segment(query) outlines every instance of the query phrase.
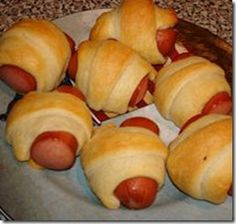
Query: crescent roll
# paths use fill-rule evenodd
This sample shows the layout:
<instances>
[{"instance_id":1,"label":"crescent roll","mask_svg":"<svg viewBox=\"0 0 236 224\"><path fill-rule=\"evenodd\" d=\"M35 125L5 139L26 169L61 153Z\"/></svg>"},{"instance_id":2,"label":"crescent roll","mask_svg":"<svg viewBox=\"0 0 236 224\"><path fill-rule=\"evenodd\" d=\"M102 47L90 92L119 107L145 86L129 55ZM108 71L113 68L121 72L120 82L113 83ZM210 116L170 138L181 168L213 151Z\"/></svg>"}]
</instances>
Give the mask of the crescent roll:
<instances>
[{"instance_id":1,"label":"crescent roll","mask_svg":"<svg viewBox=\"0 0 236 224\"><path fill-rule=\"evenodd\" d=\"M218 204L224 202L227 196L227 193L232 183L232 116L215 114L211 114L202 117L189 125L183 131L169 146L170 152L167 161L167 167L168 173L172 181L179 189L195 199L206 200Z\"/></svg>"},{"instance_id":2,"label":"crescent roll","mask_svg":"<svg viewBox=\"0 0 236 224\"><path fill-rule=\"evenodd\" d=\"M94 26L91 31L90 35L90 39L95 39L100 40L104 39L113 38L118 40L137 51L139 54L152 64L163 64L166 60L164 56L161 53L157 46L156 36L157 30L161 30L169 28L174 27L178 20L175 11L172 9L166 9L158 7L152 0L123 0L120 6L108 12L103 13L102 15L98 17Z\"/></svg>"},{"instance_id":3,"label":"crescent roll","mask_svg":"<svg viewBox=\"0 0 236 224\"><path fill-rule=\"evenodd\" d=\"M9 114L6 124L6 137L7 141L13 148L16 159L20 161L26 161L30 160L30 151L32 144L36 138L38 136L42 133L50 131L63 131L69 133L74 136L78 143L78 147L76 149L76 155L78 155L80 150L86 142L90 138L92 130L92 120L88 109L85 103L77 97L70 94L56 91L50 92L38 92L32 91L24 96L23 98L16 102Z\"/></svg>"},{"instance_id":4,"label":"crescent roll","mask_svg":"<svg viewBox=\"0 0 236 224\"><path fill-rule=\"evenodd\" d=\"M226 92L230 97L231 93L230 87L225 77L225 71L217 65L204 58L196 56L191 56L187 58L179 60L163 67L158 74L155 83L155 91L153 96L156 107L163 117L174 122L180 128L188 119L201 112L208 101L215 95L220 92Z\"/></svg>"},{"instance_id":5,"label":"crescent roll","mask_svg":"<svg viewBox=\"0 0 236 224\"><path fill-rule=\"evenodd\" d=\"M124 113L128 110L131 97L139 84L146 75L149 80L154 80L157 73L154 68L134 51L116 40L106 40L100 41L92 40L82 42L79 46L77 55L78 67L75 79L76 86L82 91L86 98L89 107L97 111L101 110L118 114Z\"/></svg>"},{"instance_id":6,"label":"crescent roll","mask_svg":"<svg viewBox=\"0 0 236 224\"><path fill-rule=\"evenodd\" d=\"M71 54L69 43L64 33L55 25L51 22L40 19L26 19L16 23L5 32L3 34L0 38L0 69L2 65L9 66L16 66L18 73L22 72L21 70L30 74L36 82L36 88L33 90L42 91L49 91L57 87L64 77L65 73ZM9 67L2 72L4 73L9 73L7 79L12 81L10 76L12 76L15 70ZM16 78L20 74L15 74Z\"/></svg>"},{"instance_id":7,"label":"crescent roll","mask_svg":"<svg viewBox=\"0 0 236 224\"><path fill-rule=\"evenodd\" d=\"M82 166L92 189L98 197L107 208L114 209L118 208L120 206L120 202L115 195L114 191L121 182L132 177L148 177L153 179L158 183L159 188L163 185L166 172L165 169L165 163L167 156L167 149L160 139L153 132L142 127L121 127L119 128L112 124L107 124L96 129L91 139L86 144L81 151L80 157Z\"/></svg>"}]
</instances>

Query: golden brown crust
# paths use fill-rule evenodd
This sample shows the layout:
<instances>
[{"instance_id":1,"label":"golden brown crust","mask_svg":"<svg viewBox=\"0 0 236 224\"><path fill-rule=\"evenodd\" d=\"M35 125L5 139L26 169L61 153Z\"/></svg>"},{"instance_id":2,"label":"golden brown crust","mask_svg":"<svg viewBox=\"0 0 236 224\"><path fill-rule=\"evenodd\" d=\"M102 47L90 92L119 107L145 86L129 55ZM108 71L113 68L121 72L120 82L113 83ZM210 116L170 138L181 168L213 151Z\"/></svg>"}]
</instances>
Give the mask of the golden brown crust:
<instances>
[{"instance_id":1,"label":"golden brown crust","mask_svg":"<svg viewBox=\"0 0 236 224\"><path fill-rule=\"evenodd\" d=\"M224 71L217 65L203 58L194 56L171 63L162 69L161 69L157 76L156 82L156 86L154 94L154 101L158 110L164 118L172 120L179 128L189 119L193 116L201 112L204 106L210 99L213 96L219 92L226 91L230 96L231 92L230 87L226 80Z\"/></svg>"},{"instance_id":2,"label":"golden brown crust","mask_svg":"<svg viewBox=\"0 0 236 224\"><path fill-rule=\"evenodd\" d=\"M36 79L37 85L37 91L49 91L56 87L65 76L65 72L71 53L69 44L64 34L57 26L50 22L45 20L26 19L16 23L3 34L0 39L0 65L8 64L17 66L23 69L32 75Z\"/></svg>"},{"instance_id":3,"label":"golden brown crust","mask_svg":"<svg viewBox=\"0 0 236 224\"><path fill-rule=\"evenodd\" d=\"M192 123L170 144L170 152L167 161L167 168L169 176L175 185L181 190L192 197L197 199L201 199L209 201L213 203L221 203L226 199L228 191L232 183L232 119L230 116L222 115L207 115ZM186 134L183 132L189 132Z\"/></svg>"},{"instance_id":4,"label":"golden brown crust","mask_svg":"<svg viewBox=\"0 0 236 224\"><path fill-rule=\"evenodd\" d=\"M7 142L12 145L16 158L21 161L25 161L30 159L29 150L34 139L41 133L45 131L51 131L55 130L66 131L75 136L79 143L77 150L77 154L86 141L89 139L92 129L92 120L89 111L84 102L79 99L79 98L67 93L62 93L55 91L46 93L33 92L29 93L16 103L12 109L7 120L6 127L6 134Z\"/></svg>"},{"instance_id":5,"label":"golden brown crust","mask_svg":"<svg viewBox=\"0 0 236 224\"><path fill-rule=\"evenodd\" d=\"M165 58L163 56L159 51L157 47L156 40L156 31L159 29L164 29L169 27L173 27L177 22L177 18L176 14L173 9L163 9L156 6L152 0L123 0L119 8L110 11L103 14L97 19L96 23L92 29L90 34L90 38L99 40L103 39L114 38L120 41L130 47L134 49L147 60L152 64L162 64L165 62Z\"/></svg>"},{"instance_id":6,"label":"golden brown crust","mask_svg":"<svg viewBox=\"0 0 236 224\"><path fill-rule=\"evenodd\" d=\"M167 155L167 149L159 138L153 133L145 128L131 127L126 127L118 128L114 125L109 124L98 128L97 129L91 139L81 151L81 162L91 187L104 204L107 207L113 209L118 208L120 204L119 200L115 197L113 193L115 189L122 181L132 177L143 176L153 178L159 185L159 189L163 185L165 176L165 162Z\"/></svg>"},{"instance_id":7,"label":"golden brown crust","mask_svg":"<svg viewBox=\"0 0 236 224\"><path fill-rule=\"evenodd\" d=\"M156 72L152 66L138 55L136 52L117 41L111 40L98 41L92 40L94 41L84 41L79 45L78 56L78 61L79 67L76 76L76 85L83 93L86 97L89 106L95 110L102 110L119 114L125 113L128 109L129 102L132 95L142 78L148 74L150 79L152 80L156 77Z\"/></svg>"}]
</instances>

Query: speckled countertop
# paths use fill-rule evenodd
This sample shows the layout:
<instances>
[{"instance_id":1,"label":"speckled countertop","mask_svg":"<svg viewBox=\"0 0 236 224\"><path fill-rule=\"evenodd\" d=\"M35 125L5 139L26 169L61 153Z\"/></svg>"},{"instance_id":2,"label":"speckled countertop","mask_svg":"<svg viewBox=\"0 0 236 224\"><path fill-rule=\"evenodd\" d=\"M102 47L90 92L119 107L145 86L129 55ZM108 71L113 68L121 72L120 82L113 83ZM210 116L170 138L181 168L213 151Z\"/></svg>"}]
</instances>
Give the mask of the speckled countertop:
<instances>
[{"instance_id":1,"label":"speckled countertop","mask_svg":"<svg viewBox=\"0 0 236 224\"><path fill-rule=\"evenodd\" d=\"M23 18L42 18L51 20L82 11L103 8L108 8L118 6L121 0L0 0L0 33L7 29L12 23ZM231 44L232 44L232 12L233 10L232 1L228 0L157 0L158 5L165 7L171 7L175 9L179 17L209 30Z\"/></svg>"}]
</instances>

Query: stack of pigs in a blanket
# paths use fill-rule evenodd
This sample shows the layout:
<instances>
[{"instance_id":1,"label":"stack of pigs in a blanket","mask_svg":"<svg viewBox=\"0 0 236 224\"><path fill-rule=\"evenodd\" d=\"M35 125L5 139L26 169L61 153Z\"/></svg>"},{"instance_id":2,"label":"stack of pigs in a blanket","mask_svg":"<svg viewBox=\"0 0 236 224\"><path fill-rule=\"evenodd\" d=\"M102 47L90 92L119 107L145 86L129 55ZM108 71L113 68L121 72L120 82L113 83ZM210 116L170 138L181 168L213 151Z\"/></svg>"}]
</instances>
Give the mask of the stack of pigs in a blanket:
<instances>
[{"instance_id":1,"label":"stack of pigs in a blanket","mask_svg":"<svg viewBox=\"0 0 236 224\"><path fill-rule=\"evenodd\" d=\"M151 206L164 185L166 174L178 189L195 199L205 200L216 204L223 203L232 190L232 118L231 114L232 104L230 87L225 78L225 73L223 69L205 58L186 52L177 52L178 45L176 41L177 33L175 29L178 20L174 10L161 8L150 0L123 0L120 6L99 16L91 30L89 38L76 46L73 39L49 21L28 19L16 23L0 36L0 78L17 93L24 95L12 107L6 120L6 140L12 146L15 157L20 161L28 161L33 167L51 169L56 171L69 169L73 166L76 159L80 159L85 174L92 190L107 208L115 209L122 205L130 209L141 209ZM146 117L132 117L122 122L119 126L110 123L94 127L91 112L108 116L119 115L153 102L157 110L164 118L173 122L181 131L169 145L165 145L160 137L158 124ZM60 85L65 76L71 80L72 85Z\"/></svg>"}]
</instances>

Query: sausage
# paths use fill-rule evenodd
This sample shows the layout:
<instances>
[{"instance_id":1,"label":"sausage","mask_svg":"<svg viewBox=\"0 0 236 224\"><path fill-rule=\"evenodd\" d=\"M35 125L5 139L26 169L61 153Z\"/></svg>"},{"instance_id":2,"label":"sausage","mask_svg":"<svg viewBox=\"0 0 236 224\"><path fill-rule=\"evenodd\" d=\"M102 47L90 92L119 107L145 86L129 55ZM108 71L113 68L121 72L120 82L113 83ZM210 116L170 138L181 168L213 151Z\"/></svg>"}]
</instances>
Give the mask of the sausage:
<instances>
[{"instance_id":1,"label":"sausage","mask_svg":"<svg viewBox=\"0 0 236 224\"><path fill-rule=\"evenodd\" d=\"M86 99L83 93L77 88L72 86L66 85L63 85L59 86L56 90L60 92L69 93L79 98L83 101L84 101L85 103Z\"/></svg>"},{"instance_id":2,"label":"sausage","mask_svg":"<svg viewBox=\"0 0 236 224\"><path fill-rule=\"evenodd\" d=\"M1 66L0 67L0 80L4 81L4 82L16 92L24 94L34 90L36 90L37 84L35 78L29 73L22 69L17 66L13 65L3 65Z\"/></svg>"},{"instance_id":3,"label":"sausage","mask_svg":"<svg viewBox=\"0 0 236 224\"><path fill-rule=\"evenodd\" d=\"M220 92L213 96L206 104L202 110L203 115L204 114L215 113L220 114L224 114L226 115L231 113L232 109L232 102L231 98L228 93L223 91L224 92Z\"/></svg>"},{"instance_id":4,"label":"sausage","mask_svg":"<svg viewBox=\"0 0 236 224\"><path fill-rule=\"evenodd\" d=\"M173 51L174 47L177 37L177 31L172 28L166 28L168 29L158 30L157 31L156 38L157 46L160 52L163 56L167 56Z\"/></svg>"},{"instance_id":5,"label":"sausage","mask_svg":"<svg viewBox=\"0 0 236 224\"><path fill-rule=\"evenodd\" d=\"M79 144L76 139L73 135L67 132L63 131L48 131L42 133L36 137L31 146L30 153L31 158L38 164L48 169L59 170L64 170L72 167L75 161L76 155L76 151Z\"/></svg>"},{"instance_id":6,"label":"sausage","mask_svg":"<svg viewBox=\"0 0 236 224\"><path fill-rule=\"evenodd\" d=\"M143 99L145 95L148 88L148 75L146 75L140 82L138 86L136 88L130 99L129 104L130 107L133 107Z\"/></svg>"},{"instance_id":7,"label":"sausage","mask_svg":"<svg viewBox=\"0 0 236 224\"><path fill-rule=\"evenodd\" d=\"M72 53L67 69L67 73L71 79L75 81L76 77L77 70L78 66L77 53L77 51L76 51Z\"/></svg>"},{"instance_id":8,"label":"sausage","mask_svg":"<svg viewBox=\"0 0 236 224\"><path fill-rule=\"evenodd\" d=\"M155 199L158 189L158 185L156 181L150 178L146 177L135 177L122 181L115 190L114 193L119 200L120 200L121 204L130 209L142 209L148 207L152 204Z\"/></svg>"},{"instance_id":9,"label":"sausage","mask_svg":"<svg viewBox=\"0 0 236 224\"><path fill-rule=\"evenodd\" d=\"M179 134L190 124L203 116L205 115L201 113L200 113L198 114L197 114L192 117L185 122L181 128L179 132Z\"/></svg>"},{"instance_id":10,"label":"sausage","mask_svg":"<svg viewBox=\"0 0 236 224\"><path fill-rule=\"evenodd\" d=\"M73 39L66 33L64 32L65 35L70 46L70 47L72 54L75 50L75 43Z\"/></svg>"},{"instance_id":11,"label":"sausage","mask_svg":"<svg viewBox=\"0 0 236 224\"><path fill-rule=\"evenodd\" d=\"M159 135L160 130L159 129L158 125L156 123L149 119L144 117L132 117L128 119L127 119L120 124L120 127L135 126L139 127L143 127L152 131L156 134Z\"/></svg>"}]
</instances>

